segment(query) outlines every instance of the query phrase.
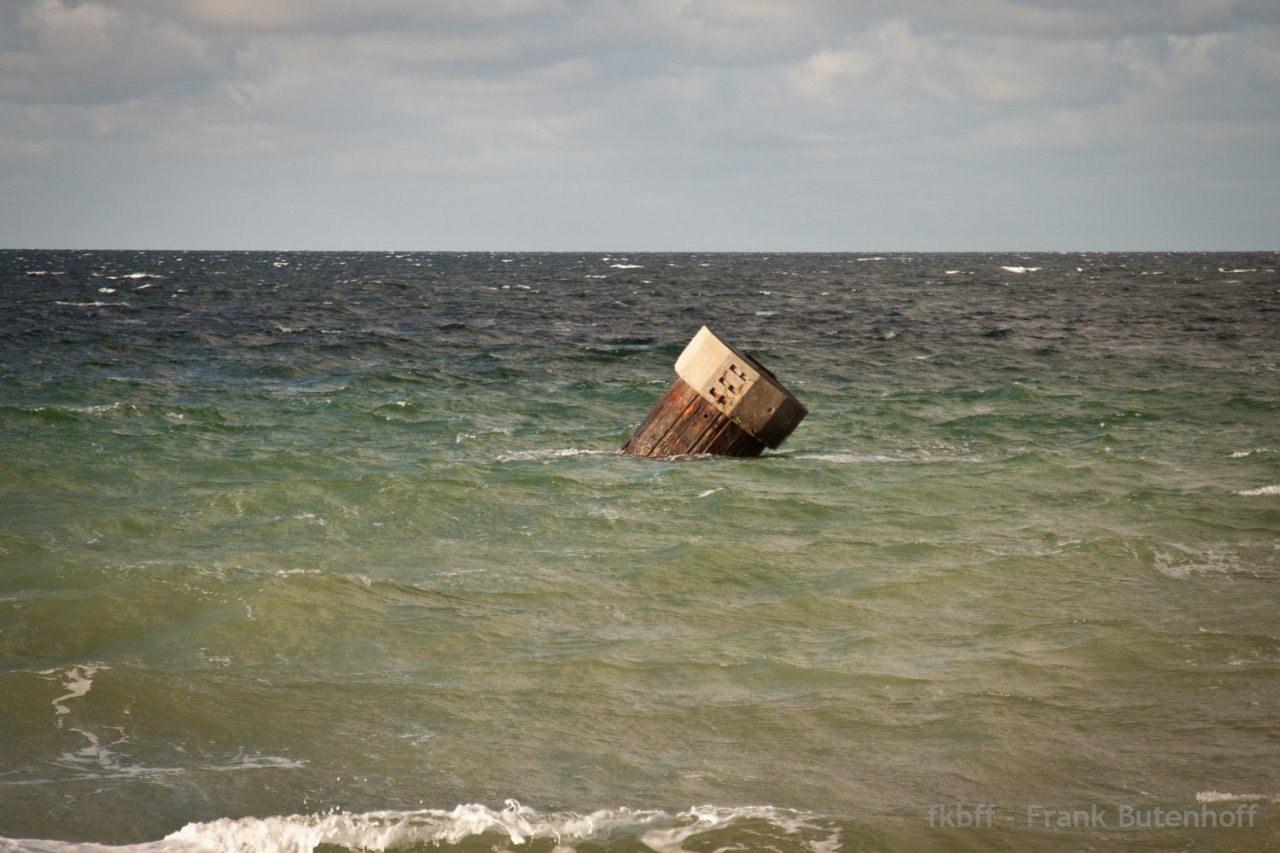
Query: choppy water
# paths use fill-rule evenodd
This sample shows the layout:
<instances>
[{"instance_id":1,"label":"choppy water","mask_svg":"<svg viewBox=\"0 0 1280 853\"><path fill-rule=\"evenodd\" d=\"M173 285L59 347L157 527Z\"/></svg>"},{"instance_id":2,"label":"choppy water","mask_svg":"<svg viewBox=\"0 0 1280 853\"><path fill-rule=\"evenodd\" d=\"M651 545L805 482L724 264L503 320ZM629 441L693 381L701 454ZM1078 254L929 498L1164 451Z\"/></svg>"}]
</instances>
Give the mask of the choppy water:
<instances>
[{"instance_id":1,"label":"choppy water","mask_svg":"<svg viewBox=\"0 0 1280 853\"><path fill-rule=\"evenodd\" d=\"M840 850L1273 849L1280 845L1280 259L1276 254L832 255L314 254L4 251L0 262L0 849L279 850ZM614 453L672 380L674 358L703 323L768 365L812 412L785 445L756 460L644 461Z\"/></svg>"}]
</instances>

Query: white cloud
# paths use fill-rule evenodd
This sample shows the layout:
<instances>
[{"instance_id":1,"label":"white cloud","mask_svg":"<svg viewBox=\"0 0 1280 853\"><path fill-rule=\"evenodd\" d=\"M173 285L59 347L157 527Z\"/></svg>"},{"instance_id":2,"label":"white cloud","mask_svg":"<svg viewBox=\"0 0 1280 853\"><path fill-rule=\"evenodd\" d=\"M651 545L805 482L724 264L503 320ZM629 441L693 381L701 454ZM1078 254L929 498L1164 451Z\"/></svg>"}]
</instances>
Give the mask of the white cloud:
<instances>
[{"instance_id":1,"label":"white cloud","mask_svg":"<svg viewBox=\"0 0 1280 853\"><path fill-rule=\"evenodd\" d=\"M791 69L789 73L791 83L797 92L816 101L821 101L836 98L848 92L849 88L867 76L875 66L875 59L872 54L856 49L840 50L821 50Z\"/></svg>"},{"instance_id":2,"label":"white cloud","mask_svg":"<svg viewBox=\"0 0 1280 853\"><path fill-rule=\"evenodd\" d=\"M665 234L691 233L699 218L720 235L738 232L733 223L795 222L795 240L838 233L845 216L914 228L912 214L942 207L1008 180L1008 162L1018 162L1022 179L1084 183L1122 163L1142 182L1151 145L1159 141L1161 169L1194 177L1214 145L1214 175L1269 168L1280 141L1280 3L1270 0L1083 0L1068 6L1047 0L791 0L493 0L0 0L0 178L16 186L62 186L66 195L91 193L95 174L129 175L145 186L157 161L191 174L220 169L222 186L190 182L191 192L276 191L283 206L332 186L367 209L394 186L401 203L448 196L462 211L485 186L487 216L547 196L545 215L599 229L603 222L581 213L602 193L653 207L648 215L616 218ZM686 225L659 225L660 216L686 216ZM898 209L865 214L878 202Z\"/></svg>"}]
</instances>

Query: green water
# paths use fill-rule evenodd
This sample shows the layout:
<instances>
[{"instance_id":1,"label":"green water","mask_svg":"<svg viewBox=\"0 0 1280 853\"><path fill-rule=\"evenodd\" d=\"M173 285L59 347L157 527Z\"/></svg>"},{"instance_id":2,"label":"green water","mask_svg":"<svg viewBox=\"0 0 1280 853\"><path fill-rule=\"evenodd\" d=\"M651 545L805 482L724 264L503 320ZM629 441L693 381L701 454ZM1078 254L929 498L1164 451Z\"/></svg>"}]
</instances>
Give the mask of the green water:
<instances>
[{"instance_id":1,"label":"green water","mask_svg":"<svg viewBox=\"0 0 1280 853\"><path fill-rule=\"evenodd\" d=\"M4 253L0 429L0 835L0 849L66 849L58 842L143 845L145 850L366 848L603 850L1268 849L1280 843L1280 639L1275 620L1280 597L1280 284L1273 255L993 256L630 256L624 269L598 256ZM759 357L812 411L786 445L755 460L638 461L615 452L671 381L675 356L703 321ZM1235 815L1231 827L1119 826L1123 805L1140 817L1155 810ZM1093 810L1106 826L1056 825L1059 814ZM985 826L953 826L963 814L989 817Z\"/></svg>"}]
</instances>

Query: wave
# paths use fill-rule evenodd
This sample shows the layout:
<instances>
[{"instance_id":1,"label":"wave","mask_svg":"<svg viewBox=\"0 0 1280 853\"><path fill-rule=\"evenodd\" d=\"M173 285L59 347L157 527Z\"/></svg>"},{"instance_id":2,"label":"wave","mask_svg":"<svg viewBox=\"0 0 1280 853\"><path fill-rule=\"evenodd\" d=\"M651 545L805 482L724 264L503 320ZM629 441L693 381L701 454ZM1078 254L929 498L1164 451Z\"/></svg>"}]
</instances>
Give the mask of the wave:
<instances>
[{"instance_id":1,"label":"wave","mask_svg":"<svg viewBox=\"0 0 1280 853\"><path fill-rule=\"evenodd\" d=\"M788 458L798 460L810 460L838 464L856 464L861 465L874 464L909 463L973 463L991 461L972 454L935 454L927 451L907 452L895 455L839 451L817 452L806 452L783 451L769 454L769 458Z\"/></svg>"},{"instance_id":2,"label":"wave","mask_svg":"<svg viewBox=\"0 0 1280 853\"><path fill-rule=\"evenodd\" d=\"M1203 803L1249 801L1263 801L1280 802L1280 797L1258 794L1237 794L1214 791L1206 791L1195 794L1196 802Z\"/></svg>"},{"instance_id":3,"label":"wave","mask_svg":"<svg viewBox=\"0 0 1280 853\"><path fill-rule=\"evenodd\" d=\"M89 416L113 414L124 411L126 404L120 401L110 403L83 405L57 404L48 404L32 406L16 405L0 405L0 415L9 414L24 416L34 416L55 420L73 420Z\"/></svg>"},{"instance_id":4,"label":"wave","mask_svg":"<svg viewBox=\"0 0 1280 853\"><path fill-rule=\"evenodd\" d=\"M1252 496L1275 495L1280 495L1280 484L1275 485L1270 485L1257 488L1238 491L1234 493L1239 496Z\"/></svg>"},{"instance_id":5,"label":"wave","mask_svg":"<svg viewBox=\"0 0 1280 853\"><path fill-rule=\"evenodd\" d=\"M618 455L617 450L596 450L573 448L543 449L515 451L499 455L495 461L499 463L506 463L520 461L546 461L556 459L574 457L613 457ZM475 438L470 434L459 434L459 443L466 438Z\"/></svg>"},{"instance_id":6,"label":"wave","mask_svg":"<svg viewBox=\"0 0 1280 853\"><path fill-rule=\"evenodd\" d=\"M510 799L500 811L478 804L462 804L451 810L379 811L356 814L341 812L280 817L225 819L187 825L159 841L119 846L32 839L0 839L0 850L30 853L204 853L209 850L301 853L324 845L346 850L393 851L428 845L435 850L499 851L526 844L533 850L564 853L581 849L596 851L645 849L665 853L710 849L762 849L816 853L833 853L840 848L840 829L829 819L772 806L730 807L707 805L672 814L664 811L620 808L581 813L569 811L541 812Z\"/></svg>"}]
</instances>

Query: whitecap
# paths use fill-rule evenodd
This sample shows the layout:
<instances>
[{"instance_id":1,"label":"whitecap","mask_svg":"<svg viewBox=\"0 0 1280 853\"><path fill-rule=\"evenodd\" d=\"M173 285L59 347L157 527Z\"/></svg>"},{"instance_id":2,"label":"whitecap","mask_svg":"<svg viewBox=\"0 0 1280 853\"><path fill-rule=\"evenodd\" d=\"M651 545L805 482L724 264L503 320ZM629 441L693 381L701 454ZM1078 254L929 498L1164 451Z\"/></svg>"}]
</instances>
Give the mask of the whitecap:
<instances>
[{"instance_id":1,"label":"whitecap","mask_svg":"<svg viewBox=\"0 0 1280 853\"><path fill-rule=\"evenodd\" d=\"M1195 798L1198 803L1253 801L1263 801L1280 802L1280 798L1268 795L1258 794L1237 794L1215 791L1205 791L1196 793Z\"/></svg>"},{"instance_id":2,"label":"whitecap","mask_svg":"<svg viewBox=\"0 0 1280 853\"><path fill-rule=\"evenodd\" d=\"M893 455L844 451L790 453L785 451L774 456L803 460L811 460L839 464L959 463L973 463L987 461L976 455L936 455L927 451L907 452L901 455Z\"/></svg>"},{"instance_id":3,"label":"whitecap","mask_svg":"<svg viewBox=\"0 0 1280 853\"><path fill-rule=\"evenodd\" d=\"M1254 489L1242 490L1235 492L1236 495L1245 496L1280 495L1280 484L1260 487Z\"/></svg>"},{"instance_id":4,"label":"whitecap","mask_svg":"<svg viewBox=\"0 0 1280 853\"><path fill-rule=\"evenodd\" d=\"M616 451L589 450L574 448L565 448L563 449L545 449L522 451L516 451L498 456L496 460L499 464L516 461L547 461L564 458L583 456L615 456Z\"/></svg>"},{"instance_id":5,"label":"whitecap","mask_svg":"<svg viewBox=\"0 0 1280 853\"><path fill-rule=\"evenodd\" d=\"M1255 574L1229 546L1222 548L1189 546L1169 542L1164 544L1168 550L1158 551L1153 554L1154 567L1157 572L1169 578L1183 580L1193 577L1205 577L1209 576L1228 577L1239 574Z\"/></svg>"},{"instance_id":6,"label":"whitecap","mask_svg":"<svg viewBox=\"0 0 1280 853\"><path fill-rule=\"evenodd\" d=\"M643 268L642 265L634 264L629 264L615 263L610 265L611 268L620 269L636 269Z\"/></svg>"},{"instance_id":7,"label":"whitecap","mask_svg":"<svg viewBox=\"0 0 1280 853\"><path fill-rule=\"evenodd\" d=\"M1018 274L1023 274L1029 272L1036 272L1040 270L1040 267L1015 266L1002 266L1001 269L1008 272Z\"/></svg>"},{"instance_id":8,"label":"whitecap","mask_svg":"<svg viewBox=\"0 0 1280 853\"><path fill-rule=\"evenodd\" d=\"M793 840L818 853L840 849L840 829L816 815L768 806L727 807L703 805L678 813L625 807L600 809L589 812L555 811L541 812L509 799L501 810L478 804L463 804L452 809L388 810L353 813L336 811L306 815L230 818L188 824L159 841L118 846L32 839L0 839L0 850L19 850L43 853L203 853L207 851L300 851L328 845L370 851L464 845L471 849L482 836L494 842L475 849L506 849L541 841L560 851L576 850L582 845L595 846L628 834L647 849L668 853L702 847L702 837L746 822L765 849L776 849L769 841Z\"/></svg>"}]
</instances>

